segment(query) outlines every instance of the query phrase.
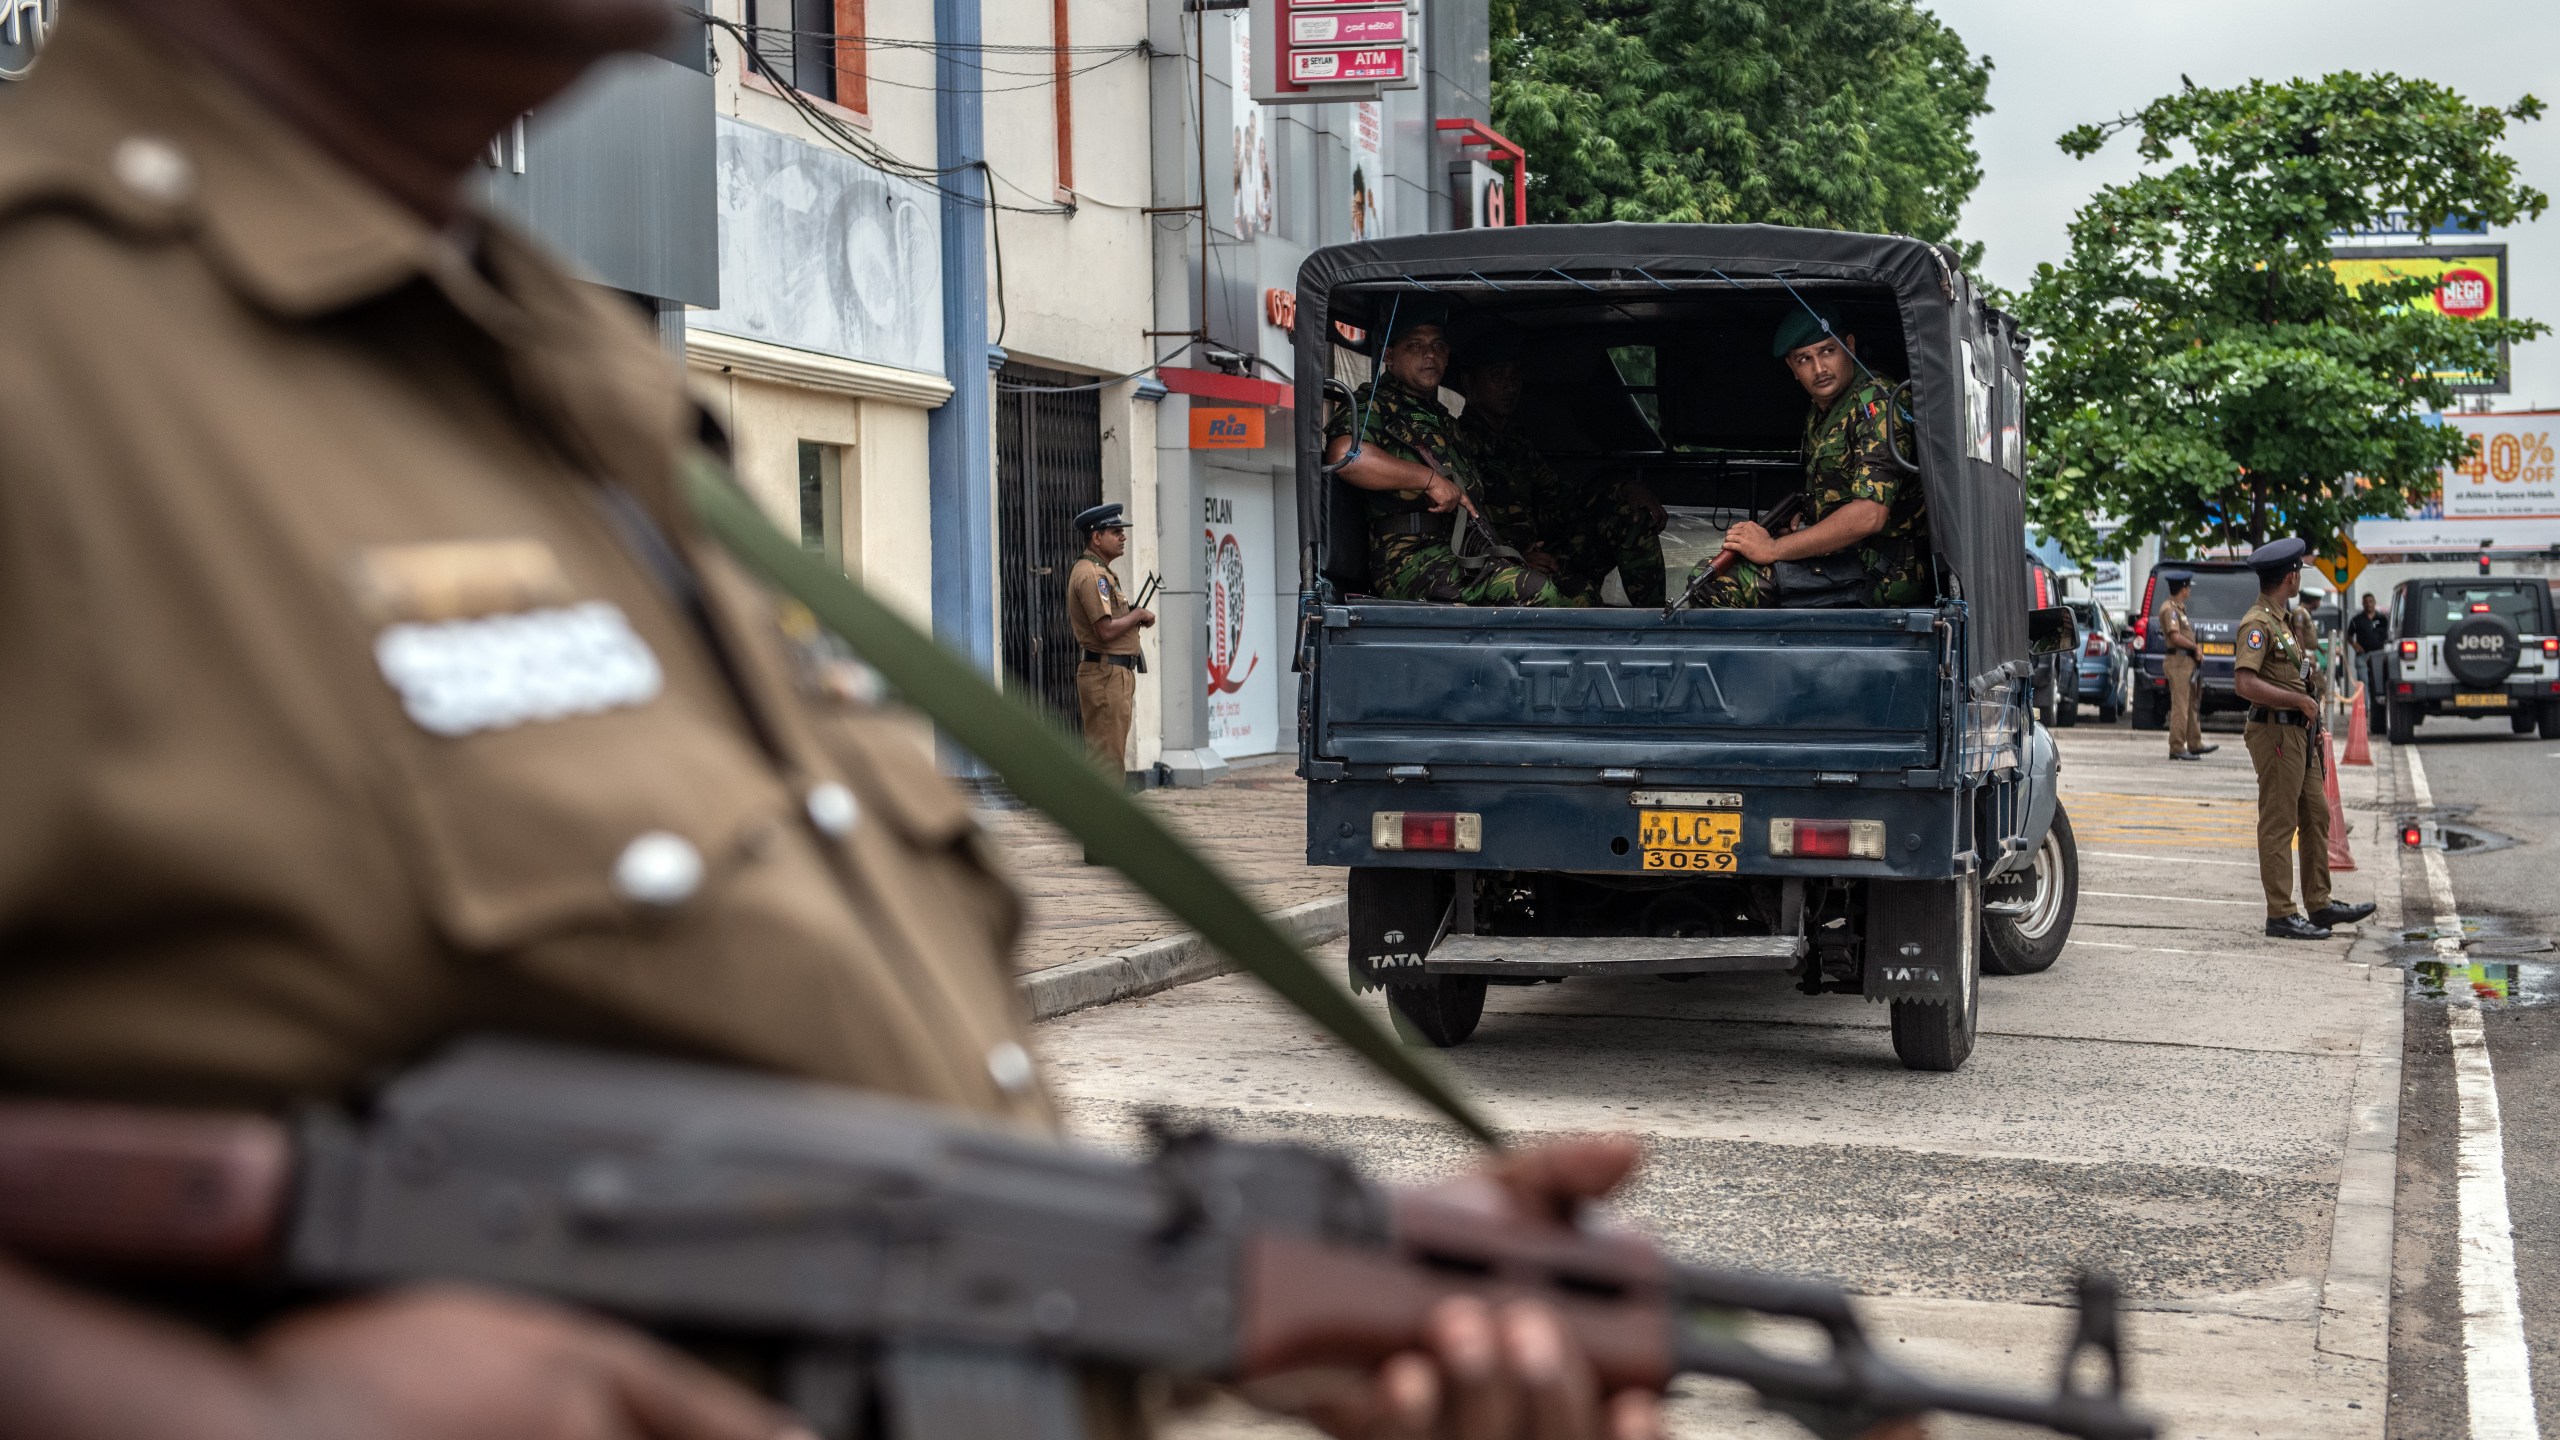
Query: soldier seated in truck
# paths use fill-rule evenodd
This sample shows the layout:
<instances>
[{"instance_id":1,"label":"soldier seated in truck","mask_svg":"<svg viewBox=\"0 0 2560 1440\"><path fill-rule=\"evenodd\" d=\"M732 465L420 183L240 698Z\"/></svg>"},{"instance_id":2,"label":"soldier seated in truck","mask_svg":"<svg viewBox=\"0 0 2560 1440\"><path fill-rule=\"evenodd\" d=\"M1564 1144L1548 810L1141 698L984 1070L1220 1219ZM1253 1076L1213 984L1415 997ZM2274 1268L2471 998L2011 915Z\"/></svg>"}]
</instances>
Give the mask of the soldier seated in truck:
<instances>
[{"instance_id":1,"label":"soldier seated in truck","mask_svg":"<svg viewBox=\"0 0 2560 1440\"><path fill-rule=\"evenodd\" d=\"M1379 374L1359 388L1359 404L1345 407L1329 423L1326 464L1364 493L1368 515L1368 548L1373 591L1380 598L1482 605L1562 606L1585 603L1565 596L1547 573L1523 560L1520 540L1489 529L1480 475L1455 419L1436 397L1450 360L1446 307L1433 302L1405 302L1381 339ZM1465 545L1456 512L1464 511L1468 526L1488 526L1487 543Z\"/></svg>"},{"instance_id":2,"label":"soldier seated in truck","mask_svg":"<svg viewBox=\"0 0 2560 1440\"><path fill-rule=\"evenodd\" d=\"M1934 605L1930 539L1919 477L1891 464L1891 424L1896 385L1858 361L1855 336L1844 331L1829 306L1802 305L1781 318L1771 348L1811 399L1802 442L1807 506L1802 527L1775 536L1754 520L1738 521L1725 532L1722 548L1740 561L1707 585L1701 604L1718 608L1786 606L1801 582L1837 593L1838 572L1803 578L1785 564L1794 561L1863 578L1863 593L1829 601L1876 607Z\"/></svg>"},{"instance_id":3,"label":"soldier seated in truck","mask_svg":"<svg viewBox=\"0 0 2560 1440\"><path fill-rule=\"evenodd\" d=\"M1599 486L1567 482L1523 433L1517 418L1528 387L1519 335L1504 326L1464 337L1454 362L1452 384L1467 400L1457 424L1480 482L1485 515L1498 533L1525 538L1523 562L1549 575L1565 596L1596 603L1607 576L1615 570L1630 606L1661 606L1666 598L1662 535L1666 519L1664 507L1639 483Z\"/></svg>"}]
</instances>

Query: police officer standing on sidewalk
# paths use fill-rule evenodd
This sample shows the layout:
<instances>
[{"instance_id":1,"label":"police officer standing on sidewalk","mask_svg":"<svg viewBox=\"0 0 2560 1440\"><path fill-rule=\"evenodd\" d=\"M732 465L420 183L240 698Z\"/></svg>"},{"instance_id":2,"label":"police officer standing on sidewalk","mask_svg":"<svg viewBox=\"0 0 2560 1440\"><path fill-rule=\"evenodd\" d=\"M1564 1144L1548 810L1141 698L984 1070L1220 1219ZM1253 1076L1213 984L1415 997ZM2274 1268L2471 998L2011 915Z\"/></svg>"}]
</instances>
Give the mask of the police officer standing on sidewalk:
<instances>
[{"instance_id":1,"label":"police officer standing on sidewalk","mask_svg":"<svg viewBox=\"0 0 2560 1440\"><path fill-rule=\"evenodd\" d=\"M2296 537L2259 546L2248 560L2259 581L2260 597L2239 622L2235 682L2238 695L2250 705L2244 737L2258 780L2258 838L2262 885L2269 912L2264 933L2279 939L2326 939L2334 925L2358 921L2373 913L2372 904L2334 904L2327 855L2330 818L2323 791L2324 737L2321 702L2311 694L2310 660L2287 617L2287 607L2300 588L2300 566L2309 547ZM2298 848L2303 914L2293 903L2294 850Z\"/></svg>"},{"instance_id":2,"label":"police officer standing on sidewalk","mask_svg":"<svg viewBox=\"0 0 2560 1440\"><path fill-rule=\"evenodd\" d=\"M2199 647L2186 607L2192 576L2182 571L2164 575L2168 595L2159 612L2159 621L2168 653L2163 667L2170 700L2169 760L2197 761L2220 747L2203 743L2200 725Z\"/></svg>"},{"instance_id":3,"label":"police officer standing on sidewalk","mask_svg":"<svg viewBox=\"0 0 2560 1440\"><path fill-rule=\"evenodd\" d=\"M1131 606L1110 564L1126 552L1126 524L1121 503L1105 503L1080 512L1071 523L1087 537L1084 551L1072 569L1068 585L1068 610L1071 627L1082 653L1075 677L1083 735L1095 763L1116 774L1124 769L1127 739L1134 710L1135 676L1145 669L1138 632L1155 624L1153 611Z\"/></svg>"}]
</instances>

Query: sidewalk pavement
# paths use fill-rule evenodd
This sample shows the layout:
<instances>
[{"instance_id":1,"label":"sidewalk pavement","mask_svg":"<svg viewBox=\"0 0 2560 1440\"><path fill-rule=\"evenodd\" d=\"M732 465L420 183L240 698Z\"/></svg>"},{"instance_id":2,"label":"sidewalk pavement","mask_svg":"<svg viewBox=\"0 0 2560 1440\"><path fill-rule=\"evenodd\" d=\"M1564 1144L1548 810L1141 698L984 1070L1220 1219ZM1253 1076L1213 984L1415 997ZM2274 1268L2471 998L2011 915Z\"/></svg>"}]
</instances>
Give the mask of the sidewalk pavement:
<instances>
[{"instance_id":1,"label":"sidewalk pavement","mask_svg":"<svg viewBox=\"0 0 2560 1440\"><path fill-rule=\"evenodd\" d=\"M1028 923L1015 957L1037 1019L1206 977L1224 968L1218 957L1201 953L1193 937L1116 869L1084 864L1081 845L1035 810L1016 808L982 812L980 817L1026 900ZM1293 774L1290 756L1235 762L1226 778L1203 788L1150 790L1137 799L1200 849L1298 938L1312 944L1340 935L1345 875L1339 868L1310 868L1304 860L1305 783Z\"/></svg>"}]
</instances>

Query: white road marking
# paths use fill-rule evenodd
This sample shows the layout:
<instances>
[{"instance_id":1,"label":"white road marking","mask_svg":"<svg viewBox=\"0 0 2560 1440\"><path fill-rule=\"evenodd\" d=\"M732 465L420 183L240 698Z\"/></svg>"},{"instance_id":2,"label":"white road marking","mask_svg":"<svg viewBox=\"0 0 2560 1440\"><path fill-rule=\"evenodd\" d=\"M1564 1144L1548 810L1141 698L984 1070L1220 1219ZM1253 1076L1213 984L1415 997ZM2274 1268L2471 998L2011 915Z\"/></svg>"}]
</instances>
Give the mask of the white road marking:
<instances>
[{"instance_id":1,"label":"white road marking","mask_svg":"<svg viewBox=\"0 0 2560 1440\"><path fill-rule=\"evenodd\" d=\"M2260 905L2260 901L2237 901L2188 896L2169 896L2115 892L2090 891L2085 889L2077 892L2084 896L2104 898L2119 898L2166 903L2189 903L2254 907Z\"/></svg>"},{"instance_id":2,"label":"white road marking","mask_svg":"<svg viewBox=\"0 0 2560 1440\"><path fill-rule=\"evenodd\" d=\"M2503 1161L2504 1145L2495 1079L2476 996L2466 986L2448 985L2447 1020L2458 1096L2458 1275L2462 1309L2470 1434L2477 1440L2536 1440L2539 1435L2514 1265L2512 1229ZM2461 963L2460 919L2441 846L2429 846L2422 852L2435 913L2436 951L2450 963ZM2421 758L2414 747L2408 753L2412 795L2423 810L2434 805Z\"/></svg>"},{"instance_id":3,"label":"white road marking","mask_svg":"<svg viewBox=\"0 0 2560 1440\"><path fill-rule=\"evenodd\" d=\"M2255 870L2259 868L2257 861L2220 860L2186 856L2174 857L2177 864L2200 864L2218 865ZM2145 861L2161 861L2164 857L2158 854L2149 855L2121 852L2089 851L2083 850L2082 854L2100 858L2112 858Z\"/></svg>"}]
</instances>

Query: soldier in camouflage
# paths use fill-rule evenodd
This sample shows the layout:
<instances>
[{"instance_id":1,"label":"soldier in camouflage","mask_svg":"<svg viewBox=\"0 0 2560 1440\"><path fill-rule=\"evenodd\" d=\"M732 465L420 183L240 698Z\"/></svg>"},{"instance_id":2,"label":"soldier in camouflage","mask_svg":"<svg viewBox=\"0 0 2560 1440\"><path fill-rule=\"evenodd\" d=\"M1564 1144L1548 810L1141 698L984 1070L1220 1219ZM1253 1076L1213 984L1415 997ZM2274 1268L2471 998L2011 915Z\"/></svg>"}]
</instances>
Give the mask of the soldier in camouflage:
<instances>
[{"instance_id":1,"label":"soldier in camouflage","mask_svg":"<svg viewBox=\"0 0 2560 1440\"><path fill-rule=\"evenodd\" d=\"M1740 561L1710 585L1702 603L1716 607L1760 607L1781 603L1772 580L1774 564L1854 550L1870 581L1866 603L1875 606L1933 605L1929 534L1916 476L1895 473L1880 457L1886 450L1892 383L1866 370L1855 358L1855 336L1841 332L1836 316L1823 307L1799 307L1780 323L1771 346L1812 399L1801 449L1805 457L1807 510L1804 528L1776 537L1751 520L1739 521L1726 532L1723 547Z\"/></svg>"},{"instance_id":2,"label":"soldier in camouflage","mask_svg":"<svg viewBox=\"0 0 2560 1440\"><path fill-rule=\"evenodd\" d=\"M1445 307L1435 302L1403 300L1382 345L1382 371L1373 384L1359 386L1361 425L1357 454L1336 473L1367 494L1372 589L1383 598L1489 605L1574 605L1545 574L1521 560L1496 554L1462 558L1452 546L1456 512L1464 510L1473 524L1485 522L1480 482L1456 421L1436 398L1449 361ZM1348 407L1328 423L1327 464L1341 463L1353 453L1352 412ZM1514 549L1517 537L1495 530L1493 538Z\"/></svg>"},{"instance_id":3,"label":"soldier in camouflage","mask_svg":"<svg viewBox=\"0 0 2560 1440\"><path fill-rule=\"evenodd\" d=\"M1606 576L1616 569L1630 605L1659 607L1666 599L1661 533L1666 519L1662 507L1636 486L1597 488L1568 484L1512 427L1526 385L1517 342L1498 331L1467 342L1459 376L1467 404L1458 426L1482 485L1484 512L1491 526L1523 550L1525 563L1550 575L1563 595L1595 603Z\"/></svg>"}]
</instances>

